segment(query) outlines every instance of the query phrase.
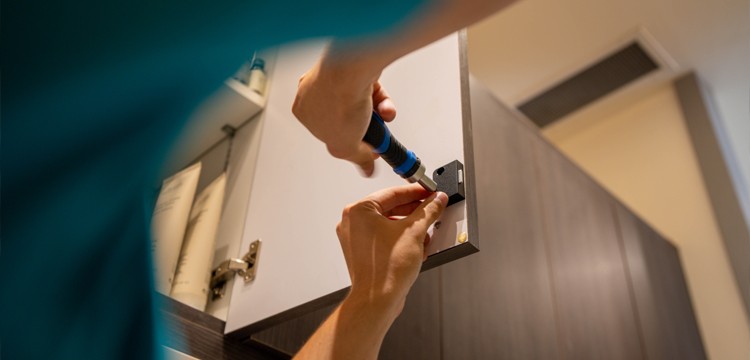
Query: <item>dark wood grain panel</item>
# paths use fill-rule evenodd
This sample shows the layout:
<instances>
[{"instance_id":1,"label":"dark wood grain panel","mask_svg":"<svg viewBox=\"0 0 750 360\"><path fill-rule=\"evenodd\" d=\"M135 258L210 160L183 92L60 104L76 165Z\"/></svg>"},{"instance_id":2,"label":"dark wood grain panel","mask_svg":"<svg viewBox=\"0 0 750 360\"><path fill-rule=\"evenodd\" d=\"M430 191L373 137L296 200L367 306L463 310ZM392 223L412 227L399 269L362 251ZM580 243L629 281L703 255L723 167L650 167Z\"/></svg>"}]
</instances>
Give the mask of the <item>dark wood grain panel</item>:
<instances>
[{"instance_id":1,"label":"dark wood grain panel","mask_svg":"<svg viewBox=\"0 0 750 360\"><path fill-rule=\"evenodd\" d=\"M441 268L422 272L409 293L402 313L395 321L387 333L380 350L379 359L388 360L392 359L429 360L441 359L440 320L440 282Z\"/></svg>"},{"instance_id":2,"label":"dark wood grain panel","mask_svg":"<svg viewBox=\"0 0 750 360\"><path fill-rule=\"evenodd\" d=\"M557 346L554 315L547 262L545 252L539 199L536 190L532 139L531 132L477 83L472 81L471 100L475 154L479 235L482 240L480 252L441 267L442 275L444 359L557 359Z\"/></svg>"},{"instance_id":3,"label":"dark wood grain panel","mask_svg":"<svg viewBox=\"0 0 750 360\"><path fill-rule=\"evenodd\" d=\"M326 318L327 318L339 304L334 304L314 311L304 315L262 331L252 335L250 341L259 345L274 349L290 357L298 352L307 340Z\"/></svg>"},{"instance_id":4,"label":"dark wood grain panel","mask_svg":"<svg viewBox=\"0 0 750 360\"><path fill-rule=\"evenodd\" d=\"M706 359L705 353L682 270L678 252L672 245L621 205L617 204L615 208L619 225L623 250L626 257L645 348L649 359Z\"/></svg>"},{"instance_id":5,"label":"dark wood grain panel","mask_svg":"<svg viewBox=\"0 0 750 360\"><path fill-rule=\"evenodd\" d=\"M439 294L439 269L433 269L420 274L408 296L401 314L391 327L385 338L380 354L380 359L438 359L440 355ZM296 318L257 333L251 336L251 342L283 353L290 356L299 351L306 341L319 326L338 305L333 305Z\"/></svg>"},{"instance_id":6,"label":"dark wood grain panel","mask_svg":"<svg viewBox=\"0 0 750 360\"><path fill-rule=\"evenodd\" d=\"M163 345L199 359L212 360L236 360L240 359L261 360L279 359L277 354L259 349L236 340L225 338L223 334L225 322L164 296L157 294L160 309L159 313L163 326L164 334L161 338Z\"/></svg>"},{"instance_id":7,"label":"dark wood grain panel","mask_svg":"<svg viewBox=\"0 0 750 360\"><path fill-rule=\"evenodd\" d=\"M612 205L615 200L572 163L546 142L538 141L536 148L540 194L547 232L546 241L552 271L553 293L556 305L562 357L566 359L639 359L645 357L640 342L634 305L631 299L623 258L619 245L618 236Z\"/></svg>"}]
</instances>

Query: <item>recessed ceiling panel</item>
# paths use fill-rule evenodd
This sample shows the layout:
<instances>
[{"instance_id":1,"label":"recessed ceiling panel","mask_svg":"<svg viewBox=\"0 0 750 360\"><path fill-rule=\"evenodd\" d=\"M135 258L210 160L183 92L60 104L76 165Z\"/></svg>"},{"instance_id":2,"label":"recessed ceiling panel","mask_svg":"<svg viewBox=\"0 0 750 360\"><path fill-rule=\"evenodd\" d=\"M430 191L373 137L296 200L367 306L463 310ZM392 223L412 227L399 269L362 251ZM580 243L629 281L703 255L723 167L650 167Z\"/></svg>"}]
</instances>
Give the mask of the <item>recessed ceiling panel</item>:
<instances>
[{"instance_id":1,"label":"recessed ceiling panel","mask_svg":"<svg viewBox=\"0 0 750 360\"><path fill-rule=\"evenodd\" d=\"M621 87L659 68L659 64L644 50L638 42L633 42L619 50L553 86L518 106L518 109L540 127L548 125L599 99Z\"/></svg>"}]
</instances>

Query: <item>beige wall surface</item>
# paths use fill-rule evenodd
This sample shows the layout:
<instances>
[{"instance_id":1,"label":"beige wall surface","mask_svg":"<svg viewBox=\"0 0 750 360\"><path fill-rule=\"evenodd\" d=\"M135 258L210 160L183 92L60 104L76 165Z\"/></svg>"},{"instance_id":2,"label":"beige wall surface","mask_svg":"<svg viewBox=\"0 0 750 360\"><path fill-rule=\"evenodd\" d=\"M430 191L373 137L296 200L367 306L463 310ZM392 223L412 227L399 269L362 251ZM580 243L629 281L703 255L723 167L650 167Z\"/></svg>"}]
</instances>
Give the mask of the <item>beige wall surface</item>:
<instances>
[{"instance_id":1,"label":"beige wall surface","mask_svg":"<svg viewBox=\"0 0 750 360\"><path fill-rule=\"evenodd\" d=\"M708 356L712 359L750 359L750 329L721 237L700 172L698 163L687 132L676 95L671 85L666 85L651 92L633 104L623 108L608 117L599 119L582 131L551 139L558 147L606 188L679 248L685 273Z\"/></svg>"},{"instance_id":2,"label":"beige wall surface","mask_svg":"<svg viewBox=\"0 0 750 360\"><path fill-rule=\"evenodd\" d=\"M750 108L748 102L750 73L750 0L522 0L470 29L469 34L469 67L473 73L507 104L514 106L599 59L632 38L638 30L645 30L666 57L678 73L691 69L699 74L716 106L716 127L722 139L723 150L747 216L750 220Z\"/></svg>"}]
</instances>

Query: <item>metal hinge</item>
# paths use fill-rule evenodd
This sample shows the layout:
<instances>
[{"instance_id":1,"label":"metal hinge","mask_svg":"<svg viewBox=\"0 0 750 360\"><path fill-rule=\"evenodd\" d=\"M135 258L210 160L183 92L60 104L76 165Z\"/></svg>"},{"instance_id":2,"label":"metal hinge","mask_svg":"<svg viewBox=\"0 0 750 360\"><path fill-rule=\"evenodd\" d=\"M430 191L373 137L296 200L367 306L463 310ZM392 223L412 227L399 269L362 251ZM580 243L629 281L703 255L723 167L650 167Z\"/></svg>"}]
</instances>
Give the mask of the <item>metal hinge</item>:
<instances>
[{"instance_id":1,"label":"metal hinge","mask_svg":"<svg viewBox=\"0 0 750 360\"><path fill-rule=\"evenodd\" d=\"M210 284L212 300L216 300L221 298L225 295L226 283L233 278L235 274L240 275L246 284L252 282L255 278L261 242L259 239L252 242L249 247L249 251L240 259L235 258L226 260L220 263L218 267L212 271Z\"/></svg>"}]
</instances>

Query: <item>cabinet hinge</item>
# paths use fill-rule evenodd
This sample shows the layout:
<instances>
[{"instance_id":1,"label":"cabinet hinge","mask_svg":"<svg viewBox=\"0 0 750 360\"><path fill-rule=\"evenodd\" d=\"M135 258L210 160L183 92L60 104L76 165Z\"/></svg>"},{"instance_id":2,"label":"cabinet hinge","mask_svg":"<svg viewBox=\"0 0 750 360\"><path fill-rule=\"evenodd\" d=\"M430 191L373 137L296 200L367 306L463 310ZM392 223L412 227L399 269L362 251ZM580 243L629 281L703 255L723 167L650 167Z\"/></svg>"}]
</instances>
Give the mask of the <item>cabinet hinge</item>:
<instances>
[{"instance_id":1,"label":"cabinet hinge","mask_svg":"<svg viewBox=\"0 0 750 360\"><path fill-rule=\"evenodd\" d=\"M212 300L216 300L221 298L225 295L226 283L233 278L235 274L240 276L246 284L252 282L255 278L260 248L261 244L261 240L259 239L252 242L249 247L249 251L240 259L236 258L231 258L220 263L212 272L211 280L210 284Z\"/></svg>"}]
</instances>

